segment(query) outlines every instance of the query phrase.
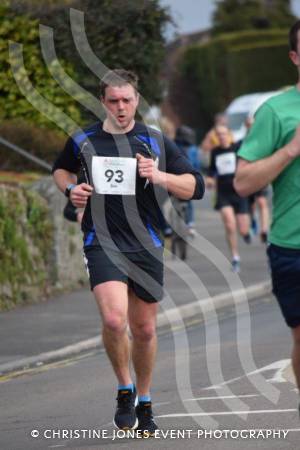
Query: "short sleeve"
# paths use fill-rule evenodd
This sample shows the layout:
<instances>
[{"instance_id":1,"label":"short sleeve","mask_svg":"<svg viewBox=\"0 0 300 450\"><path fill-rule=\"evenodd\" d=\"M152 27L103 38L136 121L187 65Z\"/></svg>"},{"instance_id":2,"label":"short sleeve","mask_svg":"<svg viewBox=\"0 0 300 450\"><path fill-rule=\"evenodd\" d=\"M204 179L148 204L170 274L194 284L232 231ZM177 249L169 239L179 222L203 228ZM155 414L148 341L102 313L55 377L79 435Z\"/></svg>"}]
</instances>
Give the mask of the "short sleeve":
<instances>
[{"instance_id":1,"label":"short sleeve","mask_svg":"<svg viewBox=\"0 0 300 450\"><path fill-rule=\"evenodd\" d=\"M255 117L255 121L243 143L238 153L238 157L242 158L249 161L254 161L268 157L279 148L281 128L280 122L278 116L268 104L264 104L258 111Z\"/></svg>"},{"instance_id":2,"label":"short sleeve","mask_svg":"<svg viewBox=\"0 0 300 450\"><path fill-rule=\"evenodd\" d=\"M172 141L164 137L164 142L166 157L166 172L178 175L184 174L188 173L194 175L196 180L196 185L193 197L193 199L199 199L203 197L205 191L203 178L199 171L195 170L192 166L187 157Z\"/></svg>"},{"instance_id":3,"label":"short sleeve","mask_svg":"<svg viewBox=\"0 0 300 450\"><path fill-rule=\"evenodd\" d=\"M164 143L166 158L166 172L176 174L192 173L195 171L189 161L187 156L183 150L179 148L176 144L169 139L164 136Z\"/></svg>"},{"instance_id":4,"label":"short sleeve","mask_svg":"<svg viewBox=\"0 0 300 450\"><path fill-rule=\"evenodd\" d=\"M58 169L63 169L69 172L77 174L80 168L80 161L78 156L79 152L79 149L72 137L69 137L62 152L58 156L54 164L52 169L52 173Z\"/></svg>"},{"instance_id":5,"label":"short sleeve","mask_svg":"<svg viewBox=\"0 0 300 450\"><path fill-rule=\"evenodd\" d=\"M215 152L216 154L215 150L212 150L211 152L210 159L210 163L208 168L208 172L207 173L209 177L214 177L216 174L216 167L215 160L216 162Z\"/></svg>"}]
</instances>

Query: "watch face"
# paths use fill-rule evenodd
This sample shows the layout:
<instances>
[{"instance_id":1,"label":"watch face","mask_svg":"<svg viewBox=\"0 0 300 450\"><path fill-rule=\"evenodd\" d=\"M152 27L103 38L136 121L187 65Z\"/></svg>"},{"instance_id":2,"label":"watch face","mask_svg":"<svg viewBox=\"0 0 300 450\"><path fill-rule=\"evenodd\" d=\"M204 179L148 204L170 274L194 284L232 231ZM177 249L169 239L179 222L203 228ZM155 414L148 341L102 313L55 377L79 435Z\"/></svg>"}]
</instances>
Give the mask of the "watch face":
<instances>
[{"instance_id":1,"label":"watch face","mask_svg":"<svg viewBox=\"0 0 300 450\"><path fill-rule=\"evenodd\" d=\"M70 184L70 186L69 184L65 190L65 196L69 198L70 197L70 193L71 191L75 186L74 184Z\"/></svg>"}]
</instances>

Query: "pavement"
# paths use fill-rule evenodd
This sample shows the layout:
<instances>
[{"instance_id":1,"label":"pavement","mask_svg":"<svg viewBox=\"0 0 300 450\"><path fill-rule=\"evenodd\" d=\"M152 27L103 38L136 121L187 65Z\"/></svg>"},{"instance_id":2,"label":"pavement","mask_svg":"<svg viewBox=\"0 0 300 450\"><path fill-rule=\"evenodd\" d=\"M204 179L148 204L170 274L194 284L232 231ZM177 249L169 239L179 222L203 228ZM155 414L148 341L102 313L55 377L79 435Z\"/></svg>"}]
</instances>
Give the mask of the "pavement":
<instances>
[{"instance_id":1,"label":"pavement","mask_svg":"<svg viewBox=\"0 0 300 450\"><path fill-rule=\"evenodd\" d=\"M236 308L250 300L270 292L270 280L264 245L260 243L258 237L254 237L251 246L240 241L241 269L239 276L231 272L230 257L224 235L224 231L218 213L212 210L210 194L207 194L202 202L196 202L196 222L197 236L190 240L187 262L174 260L166 249L165 260L166 266L165 285L168 295L167 299L162 301L158 319L158 327L175 326L179 321L201 314L205 320L218 309L230 305ZM0 313L0 375L8 372L15 371L67 357L68 355L92 349L101 345L101 325L98 311L92 295L88 288L60 295L42 302L29 305L7 312Z\"/></svg>"}]
</instances>

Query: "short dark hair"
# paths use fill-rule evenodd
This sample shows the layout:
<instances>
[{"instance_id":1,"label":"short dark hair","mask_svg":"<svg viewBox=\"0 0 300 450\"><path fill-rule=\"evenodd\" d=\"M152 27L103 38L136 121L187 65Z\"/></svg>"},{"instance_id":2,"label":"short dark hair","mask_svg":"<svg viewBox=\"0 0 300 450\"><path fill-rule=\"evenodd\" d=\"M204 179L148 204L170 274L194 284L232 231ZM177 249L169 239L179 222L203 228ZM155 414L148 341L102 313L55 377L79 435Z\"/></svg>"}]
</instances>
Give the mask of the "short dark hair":
<instances>
[{"instance_id":1,"label":"short dark hair","mask_svg":"<svg viewBox=\"0 0 300 450\"><path fill-rule=\"evenodd\" d=\"M114 69L116 70L111 70L106 73L101 80L100 85L100 97L105 97L105 91L108 86L115 86L120 87L129 84L137 91L138 87L138 76L134 72L123 69Z\"/></svg>"},{"instance_id":2,"label":"short dark hair","mask_svg":"<svg viewBox=\"0 0 300 450\"><path fill-rule=\"evenodd\" d=\"M298 45L298 31L300 31L300 20L298 20L291 28L289 34L289 42L290 50L293 51L297 51Z\"/></svg>"}]
</instances>

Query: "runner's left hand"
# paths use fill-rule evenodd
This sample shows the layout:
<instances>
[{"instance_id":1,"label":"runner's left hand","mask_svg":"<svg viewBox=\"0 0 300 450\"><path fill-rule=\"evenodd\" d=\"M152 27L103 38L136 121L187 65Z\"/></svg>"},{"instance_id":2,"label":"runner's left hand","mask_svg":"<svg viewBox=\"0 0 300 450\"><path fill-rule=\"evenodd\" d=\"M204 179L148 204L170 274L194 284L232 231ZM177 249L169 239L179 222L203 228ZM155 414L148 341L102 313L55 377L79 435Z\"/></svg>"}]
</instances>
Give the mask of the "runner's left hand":
<instances>
[{"instance_id":1,"label":"runner's left hand","mask_svg":"<svg viewBox=\"0 0 300 450\"><path fill-rule=\"evenodd\" d=\"M162 172L158 170L156 163L152 158L146 158L140 154L136 154L137 161L139 174L141 178L147 178L151 183L155 184L159 184L163 181L162 178L163 173Z\"/></svg>"}]
</instances>

